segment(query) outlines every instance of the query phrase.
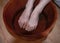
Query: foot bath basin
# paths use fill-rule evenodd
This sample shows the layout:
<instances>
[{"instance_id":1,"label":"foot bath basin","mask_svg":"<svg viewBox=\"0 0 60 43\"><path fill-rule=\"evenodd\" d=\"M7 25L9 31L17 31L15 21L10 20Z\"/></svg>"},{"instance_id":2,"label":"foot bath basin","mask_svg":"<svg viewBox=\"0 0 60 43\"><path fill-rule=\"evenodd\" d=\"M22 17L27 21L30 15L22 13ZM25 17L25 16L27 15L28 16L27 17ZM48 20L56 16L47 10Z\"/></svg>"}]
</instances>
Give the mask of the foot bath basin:
<instances>
[{"instance_id":1,"label":"foot bath basin","mask_svg":"<svg viewBox=\"0 0 60 43\"><path fill-rule=\"evenodd\" d=\"M25 30L22 28L21 29L18 23L18 20L21 15L22 12L24 11L27 0L11 0L5 5L3 13L3 18L5 25L7 28L8 32L10 32L10 34L11 34L15 37L28 40L33 40L42 39L46 38L53 28L55 24L57 16L57 12L56 7L52 1L48 4L46 6L42 12L39 17L39 21L38 25L36 29L32 31L29 31L29 32ZM39 0L36 0L33 8L34 9L37 4L38 4Z\"/></svg>"}]
</instances>

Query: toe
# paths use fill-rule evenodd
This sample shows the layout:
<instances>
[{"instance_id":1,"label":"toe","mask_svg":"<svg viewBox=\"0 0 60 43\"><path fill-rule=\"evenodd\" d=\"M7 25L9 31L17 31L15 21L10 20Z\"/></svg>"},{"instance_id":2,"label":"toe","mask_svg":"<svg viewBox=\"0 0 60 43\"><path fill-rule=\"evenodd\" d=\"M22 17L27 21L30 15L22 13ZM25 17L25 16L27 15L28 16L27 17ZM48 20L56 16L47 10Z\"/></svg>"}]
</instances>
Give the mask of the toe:
<instances>
[{"instance_id":1,"label":"toe","mask_svg":"<svg viewBox=\"0 0 60 43\"><path fill-rule=\"evenodd\" d=\"M18 21L18 23L21 29L23 27L23 23L20 21Z\"/></svg>"},{"instance_id":2,"label":"toe","mask_svg":"<svg viewBox=\"0 0 60 43\"><path fill-rule=\"evenodd\" d=\"M27 31L32 31L33 29L31 26L27 25L25 29Z\"/></svg>"},{"instance_id":3,"label":"toe","mask_svg":"<svg viewBox=\"0 0 60 43\"><path fill-rule=\"evenodd\" d=\"M26 28L27 24L28 23L24 23L23 28Z\"/></svg>"},{"instance_id":4,"label":"toe","mask_svg":"<svg viewBox=\"0 0 60 43\"><path fill-rule=\"evenodd\" d=\"M33 26L28 29L31 31L33 31L35 28L35 26Z\"/></svg>"},{"instance_id":5,"label":"toe","mask_svg":"<svg viewBox=\"0 0 60 43\"><path fill-rule=\"evenodd\" d=\"M27 25L25 29L27 31L29 31L29 25Z\"/></svg>"},{"instance_id":6,"label":"toe","mask_svg":"<svg viewBox=\"0 0 60 43\"><path fill-rule=\"evenodd\" d=\"M23 26L23 24L21 23L19 23L20 28L24 27Z\"/></svg>"}]
</instances>

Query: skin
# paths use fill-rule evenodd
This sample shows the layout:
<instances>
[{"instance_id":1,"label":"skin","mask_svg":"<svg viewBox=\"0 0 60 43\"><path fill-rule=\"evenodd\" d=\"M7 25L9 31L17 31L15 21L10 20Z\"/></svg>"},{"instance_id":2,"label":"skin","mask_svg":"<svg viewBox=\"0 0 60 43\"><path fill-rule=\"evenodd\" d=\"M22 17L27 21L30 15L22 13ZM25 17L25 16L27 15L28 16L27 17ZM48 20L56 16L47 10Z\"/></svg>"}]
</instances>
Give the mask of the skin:
<instances>
[{"instance_id":1,"label":"skin","mask_svg":"<svg viewBox=\"0 0 60 43\"><path fill-rule=\"evenodd\" d=\"M27 31L31 31L37 28L36 28L38 24L38 21L39 21L39 17L38 17L40 13L42 12L45 6L52 0L42 0L39 3L32 12L32 7L33 7L33 4L35 0L33 1L33 0L31 0L30 1L28 0L27 4L26 4L26 8L20 17L18 21L19 25L21 28L24 28L25 30L27 30ZM29 16L30 16L30 19L29 19ZM30 2L32 2L30 3ZM28 9L30 9L28 10ZM31 16L30 15L31 15Z\"/></svg>"},{"instance_id":2,"label":"skin","mask_svg":"<svg viewBox=\"0 0 60 43\"><path fill-rule=\"evenodd\" d=\"M18 21L19 25L21 28L25 28L29 19L29 17L31 13L33 5L33 4L35 0L28 0L28 3L27 1L26 7L19 19Z\"/></svg>"}]
</instances>

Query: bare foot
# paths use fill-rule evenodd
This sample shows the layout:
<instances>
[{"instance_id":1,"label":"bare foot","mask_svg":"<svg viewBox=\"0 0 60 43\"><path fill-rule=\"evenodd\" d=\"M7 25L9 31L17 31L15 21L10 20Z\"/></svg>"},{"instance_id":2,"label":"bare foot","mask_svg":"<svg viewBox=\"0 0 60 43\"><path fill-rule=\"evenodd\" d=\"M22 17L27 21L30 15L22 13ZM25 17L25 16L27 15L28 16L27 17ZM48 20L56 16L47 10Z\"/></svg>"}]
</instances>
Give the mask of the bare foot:
<instances>
[{"instance_id":1,"label":"bare foot","mask_svg":"<svg viewBox=\"0 0 60 43\"><path fill-rule=\"evenodd\" d=\"M45 2L45 0L41 0L37 6L35 8L31 15L31 17L28 23L27 24L26 28L25 29L25 30L30 31L34 30L34 28L35 30L38 24L39 18L38 15L39 17L39 15L47 4L49 4L47 3L51 1L50 0L46 0Z\"/></svg>"},{"instance_id":2,"label":"bare foot","mask_svg":"<svg viewBox=\"0 0 60 43\"><path fill-rule=\"evenodd\" d=\"M25 30L30 31L34 30L34 28L35 30L38 24L39 17L33 17L36 15L31 15L31 17L28 23L27 24L26 28L25 29Z\"/></svg>"},{"instance_id":3,"label":"bare foot","mask_svg":"<svg viewBox=\"0 0 60 43\"><path fill-rule=\"evenodd\" d=\"M18 21L20 27L22 28L24 24L25 25L26 24L29 18L29 15L26 14L30 14L26 11L28 10L24 10L24 11L20 17Z\"/></svg>"},{"instance_id":4,"label":"bare foot","mask_svg":"<svg viewBox=\"0 0 60 43\"><path fill-rule=\"evenodd\" d=\"M29 22L28 22L26 27L25 30L30 31L34 30L34 28L35 30L38 24L39 17L37 16L39 15L37 11L36 10L32 12Z\"/></svg>"},{"instance_id":5,"label":"bare foot","mask_svg":"<svg viewBox=\"0 0 60 43\"><path fill-rule=\"evenodd\" d=\"M23 12L18 21L19 25L21 28L25 28L27 22L28 22L30 14L31 14L32 9L34 1L35 0L28 0L28 2L27 2L25 10Z\"/></svg>"}]
</instances>

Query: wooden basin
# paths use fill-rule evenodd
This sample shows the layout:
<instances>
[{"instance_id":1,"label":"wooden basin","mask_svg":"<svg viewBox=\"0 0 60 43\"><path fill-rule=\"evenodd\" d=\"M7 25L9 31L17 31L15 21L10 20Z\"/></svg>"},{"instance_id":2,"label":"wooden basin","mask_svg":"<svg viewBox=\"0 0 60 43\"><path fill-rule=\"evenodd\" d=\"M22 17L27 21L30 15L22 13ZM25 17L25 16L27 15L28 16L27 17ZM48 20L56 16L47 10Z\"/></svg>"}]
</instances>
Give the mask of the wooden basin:
<instances>
[{"instance_id":1,"label":"wooden basin","mask_svg":"<svg viewBox=\"0 0 60 43\"><path fill-rule=\"evenodd\" d=\"M5 5L3 15L3 19L8 31L15 37L18 38L29 40L33 40L42 39L46 38L53 28L55 24L57 16L57 12L56 7L52 1L45 7L43 11L40 15L39 18L39 22L37 28L34 30L29 32L25 30L24 29L19 27L18 20L22 12L24 11L27 0L12 0L10 1ZM36 0L36 2L34 4L33 10L37 4L38 4L39 0Z\"/></svg>"}]
</instances>

